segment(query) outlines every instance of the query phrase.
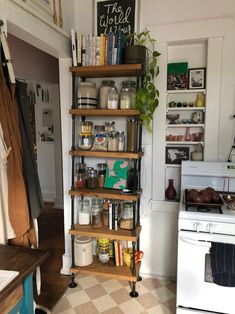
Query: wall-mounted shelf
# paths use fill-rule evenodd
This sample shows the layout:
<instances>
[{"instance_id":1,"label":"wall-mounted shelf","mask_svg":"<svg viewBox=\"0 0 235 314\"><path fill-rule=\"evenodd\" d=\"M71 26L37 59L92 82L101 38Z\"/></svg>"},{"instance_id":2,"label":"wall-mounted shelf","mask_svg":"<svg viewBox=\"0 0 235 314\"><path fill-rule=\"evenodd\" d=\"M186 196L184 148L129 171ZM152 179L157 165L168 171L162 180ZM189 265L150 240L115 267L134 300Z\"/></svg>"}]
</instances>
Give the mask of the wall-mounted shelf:
<instances>
[{"instance_id":1,"label":"wall-mounted shelf","mask_svg":"<svg viewBox=\"0 0 235 314\"><path fill-rule=\"evenodd\" d=\"M166 109L167 113L169 111L193 111L200 110L205 111L205 107L167 107Z\"/></svg>"},{"instance_id":2,"label":"wall-mounted shelf","mask_svg":"<svg viewBox=\"0 0 235 314\"><path fill-rule=\"evenodd\" d=\"M191 145L202 144L203 146L204 142L202 141L166 141L166 145Z\"/></svg>"},{"instance_id":3,"label":"wall-mounted shelf","mask_svg":"<svg viewBox=\"0 0 235 314\"><path fill-rule=\"evenodd\" d=\"M194 94L201 93L206 94L206 89L185 89L183 90L168 90L167 92L168 96L170 94Z\"/></svg>"},{"instance_id":4,"label":"wall-mounted shelf","mask_svg":"<svg viewBox=\"0 0 235 314\"><path fill-rule=\"evenodd\" d=\"M185 127L198 128L196 127L204 128L204 124L182 124L178 123L180 124L167 124L167 128L185 128Z\"/></svg>"},{"instance_id":5,"label":"wall-mounted shelf","mask_svg":"<svg viewBox=\"0 0 235 314\"><path fill-rule=\"evenodd\" d=\"M136 159L137 159L143 156L143 153L141 152L136 153L125 151L127 152L123 152L117 151L118 152L104 151L96 151L88 150L90 151L80 150L72 150L68 153L72 156L76 156L93 157L98 157L102 158L102 157L106 158L131 159L129 158Z\"/></svg>"},{"instance_id":6,"label":"wall-mounted shelf","mask_svg":"<svg viewBox=\"0 0 235 314\"><path fill-rule=\"evenodd\" d=\"M137 116L139 115L139 111L137 110L132 110L128 109L124 110L118 109L71 109L70 108L69 113L73 115L84 116L96 116L107 117L105 116L120 117Z\"/></svg>"}]
</instances>

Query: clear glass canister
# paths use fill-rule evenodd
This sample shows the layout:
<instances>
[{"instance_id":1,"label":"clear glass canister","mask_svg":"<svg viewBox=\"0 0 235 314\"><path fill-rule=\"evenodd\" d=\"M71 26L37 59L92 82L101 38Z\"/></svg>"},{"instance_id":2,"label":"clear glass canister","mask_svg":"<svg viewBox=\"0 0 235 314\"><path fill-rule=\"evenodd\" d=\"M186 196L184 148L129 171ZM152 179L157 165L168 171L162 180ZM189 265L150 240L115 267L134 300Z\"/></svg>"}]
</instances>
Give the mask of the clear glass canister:
<instances>
[{"instance_id":1,"label":"clear glass canister","mask_svg":"<svg viewBox=\"0 0 235 314\"><path fill-rule=\"evenodd\" d=\"M90 205L90 201L87 199L82 199L84 200L79 200L78 207L78 223L81 225L86 225L90 224L91 210Z\"/></svg>"},{"instance_id":2,"label":"clear glass canister","mask_svg":"<svg viewBox=\"0 0 235 314\"><path fill-rule=\"evenodd\" d=\"M117 136L118 142L118 149L116 150L120 151L124 151L125 149L125 136L124 132L118 132Z\"/></svg>"},{"instance_id":3,"label":"clear glass canister","mask_svg":"<svg viewBox=\"0 0 235 314\"><path fill-rule=\"evenodd\" d=\"M123 204L123 206L121 210L120 216L119 227L123 229L132 229L133 227L133 202L124 201Z\"/></svg>"},{"instance_id":4,"label":"clear glass canister","mask_svg":"<svg viewBox=\"0 0 235 314\"><path fill-rule=\"evenodd\" d=\"M81 173L85 174L86 172L86 163L76 163L76 173L79 174L77 173Z\"/></svg>"},{"instance_id":5,"label":"clear glass canister","mask_svg":"<svg viewBox=\"0 0 235 314\"><path fill-rule=\"evenodd\" d=\"M92 169L88 172L87 183L87 188L94 189L98 187L98 179L97 170L93 169Z\"/></svg>"},{"instance_id":6,"label":"clear glass canister","mask_svg":"<svg viewBox=\"0 0 235 314\"><path fill-rule=\"evenodd\" d=\"M81 82L79 85L77 92L77 100L78 108L89 109L96 109L97 107L97 97L96 84L92 82L87 82L89 81L85 82Z\"/></svg>"},{"instance_id":7,"label":"clear glass canister","mask_svg":"<svg viewBox=\"0 0 235 314\"><path fill-rule=\"evenodd\" d=\"M98 260L103 264L105 264L109 262L110 250L110 243L109 239L105 238L101 238L97 240L98 256Z\"/></svg>"},{"instance_id":8,"label":"clear glass canister","mask_svg":"<svg viewBox=\"0 0 235 314\"><path fill-rule=\"evenodd\" d=\"M104 183L106 171L106 164L104 163L99 163L98 166L98 183L99 187L102 187L100 188L104 187Z\"/></svg>"},{"instance_id":9,"label":"clear glass canister","mask_svg":"<svg viewBox=\"0 0 235 314\"><path fill-rule=\"evenodd\" d=\"M128 80L122 82L122 87L120 93L120 109L130 109L134 108L136 100L136 85L135 81L128 81Z\"/></svg>"},{"instance_id":10,"label":"clear glass canister","mask_svg":"<svg viewBox=\"0 0 235 314\"><path fill-rule=\"evenodd\" d=\"M81 133L90 134L92 133L92 129L93 123L90 121L82 121L81 124Z\"/></svg>"},{"instance_id":11,"label":"clear glass canister","mask_svg":"<svg viewBox=\"0 0 235 314\"><path fill-rule=\"evenodd\" d=\"M108 136L108 151L117 151L118 149L118 139L117 134L119 133L115 132L110 132Z\"/></svg>"},{"instance_id":12,"label":"clear glass canister","mask_svg":"<svg viewBox=\"0 0 235 314\"><path fill-rule=\"evenodd\" d=\"M103 80L100 89L99 106L102 109L107 109L108 105L108 94L109 88L115 86L115 82L112 80Z\"/></svg>"},{"instance_id":13,"label":"clear glass canister","mask_svg":"<svg viewBox=\"0 0 235 314\"><path fill-rule=\"evenodd\" d=\"M92 134L82 134L82 132L79 136L79 138L78 145L79 149L84 150L90 150L92 148L93 144L93 140L94 138Z\"/></svg>"},{"instance_id":14,"label":"clear glass canister","mask_svg":"<svg viewBox=\"0 0 235 314\"><path fill-rule=\"evenodd\" d=\"M107 108L110 109L118 109L118 94L116 86L113 86L109 88L108 93L108 104Z\"/></svg>"},{"instance_id":15,"label":"clear glass canister","mask_svg":"<svg viewBox=\"0 0 235 314\"><path fill-rule=\"evenodd\" d=\"M91 211L92 213L92 227L95 228L102 228L103 224L102 218L103 204L103 199L97 198L96 198L92 199Z\"/></svg>"},{"instance_id":16,"label":"clear glass canister","mask_svg":"<svg viewBox=\"0 0 235 314\"><path fill-rule=\"evenodd\" d=\"M75 181L75 188L78 189L85 188L86 186L86 174L84 173L77 173Z\"/></svg>"}]
</instances>

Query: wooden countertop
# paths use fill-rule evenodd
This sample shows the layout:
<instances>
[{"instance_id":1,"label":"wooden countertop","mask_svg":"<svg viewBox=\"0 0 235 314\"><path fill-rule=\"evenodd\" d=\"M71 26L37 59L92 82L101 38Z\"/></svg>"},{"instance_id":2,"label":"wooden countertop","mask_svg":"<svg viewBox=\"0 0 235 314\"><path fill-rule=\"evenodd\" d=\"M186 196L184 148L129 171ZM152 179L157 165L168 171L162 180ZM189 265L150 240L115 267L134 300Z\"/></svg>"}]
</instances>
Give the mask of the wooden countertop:
<instances>
[{"instance_id":1,"label":"wooden countertop","mask_svg":"<svg viewBox=\"0 0 235 314\"><path fill-rule=\"evenodd\" d=\"M41 264L46 260L49 255L49 251L40 250L36 249L30 249L19 247L4 245L0 245L0 270L11 270L18 271L19 275L9 284L0 292L0 302L4 300L8 295L22 283L26 277L30 274Z\"/></svg>"}]
</instances>

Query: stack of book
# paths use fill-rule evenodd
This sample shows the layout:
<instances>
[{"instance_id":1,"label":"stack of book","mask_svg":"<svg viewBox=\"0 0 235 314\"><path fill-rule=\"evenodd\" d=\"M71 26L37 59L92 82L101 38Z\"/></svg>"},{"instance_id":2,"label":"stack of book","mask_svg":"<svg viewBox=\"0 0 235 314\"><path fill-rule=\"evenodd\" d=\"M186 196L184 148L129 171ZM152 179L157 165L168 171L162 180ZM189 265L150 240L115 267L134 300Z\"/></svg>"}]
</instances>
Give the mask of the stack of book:
<instances>
[{"instance_id":1,"label":"stack of book","mask_svg":"<svg viewBox=\"0 0 235 314\"><path fill-rule=\"evenodd\" d=\"M123 248L123 244L121 240L115 240L113 241L114 249L114 262L116 266L123 266L123 252L122 254Z\"/></svg>"},{"instance_id":2,"label":"stack of book","mask_svg":"<svg viewBox=\"0 0 235 314\"><path fill-rule=\"evenodd\" d=\"M118 228L119 209L120 205L120 201L113 201L109 203L109 229L112 230L117 230Z\"/></svg>"},{"instance_id":3,"label":"stack of book","mask_svg":"<svg viewBox=\"0 0 235 314\"><path fill-rule=\"evenodd\" d=\"M119 31L115 34L110 32L106 35L101 33L99 37L91 34L86 35L76 32L73 28L71 31L72 59L73 59L73 66L89 66L112 65L122 64L122 56L124 45L124 33L121 31Z\"/></svg>"}]
</instances>

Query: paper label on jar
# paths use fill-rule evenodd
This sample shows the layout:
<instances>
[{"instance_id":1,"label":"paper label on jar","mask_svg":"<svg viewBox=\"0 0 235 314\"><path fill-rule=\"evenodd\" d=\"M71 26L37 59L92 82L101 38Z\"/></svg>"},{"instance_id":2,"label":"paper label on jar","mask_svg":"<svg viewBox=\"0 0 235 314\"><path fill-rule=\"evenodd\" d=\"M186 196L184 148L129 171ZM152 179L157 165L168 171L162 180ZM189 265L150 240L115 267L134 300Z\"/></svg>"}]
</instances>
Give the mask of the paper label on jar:
<instances>
[{"instance_id":1,"label":"paper label on jar","mask_svg":"<svg viewBox=\"0 0 235 314\"><path fill-rule=\"evenodd\" d=\"M109 261L109 252L107 253L99 253L99 254L98 257L99 255L99 260L101 263L105 263Z\"/></svg>"}]
</instances>

